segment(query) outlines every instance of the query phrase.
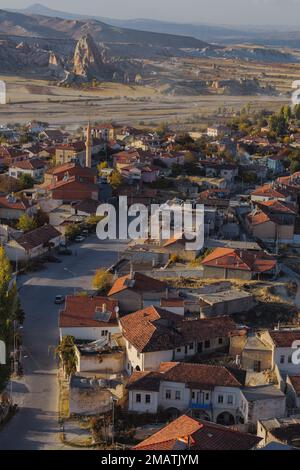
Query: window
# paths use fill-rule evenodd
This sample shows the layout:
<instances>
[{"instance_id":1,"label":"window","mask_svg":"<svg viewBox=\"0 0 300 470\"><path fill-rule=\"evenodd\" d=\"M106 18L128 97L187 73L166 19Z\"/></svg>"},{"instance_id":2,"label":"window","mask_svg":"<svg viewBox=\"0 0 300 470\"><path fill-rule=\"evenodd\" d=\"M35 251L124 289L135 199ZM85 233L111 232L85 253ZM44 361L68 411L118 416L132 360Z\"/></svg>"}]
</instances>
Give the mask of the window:
<instances>
[{"instance_id":1,"label":"window","mask_svg":"<svg viewBox=\"0 0 300 470\"><path fill-rule=\"evenodd\" d=\"M140 358L140 354L141 353L137 352L137 358Z\"/></svg>"},{"instance_id":2,"label":"window","mask_svg":"<svg viewBox=\"0 0 300 470\"><path fill-rule=\"evenodd\" d=\"M205 399L207 402L210 398L210 397L209 393L206 393L205 395Z\"/></svg>"},{"instance_id":3,"label":"window","mask_svg":"<svg viewBox=\"0 0 300 470\"><path fill-rule=\"evenodd\" d=\"M179 354L181 352L181 348L177 348L176 352L177 351Z\"/></svg>"},{"instance_id":4,"label":"window","mask_svg":"<svg viewBox=\"0 0 300 470\"><path fill-rule=\"evenodd\" d=\"M175 395L175 400L180 400L181 398L181 392L176 390Z\"/></svg>"},{"instance_id":5,"label":"window","mask_svg":"<svg viewBox=\"0 0 300 470\"><path fill-rule=\"evenodd\" d=\"M260 373L261 371L261 361L254 361L253 367L254 371L255 372Z\"/></svg>"},{"instance_id":6,"label":"window","mask_svg":"<svg viewBox=\"0 0 300 470\"><path fill-rule=\"evenodd\" d=\"M219 338L218 343L220 345L224 344L223 343L223 338Z\"/></svg>"},{"instance_id":7,"label":"window","mask_svg":"<svg viewBox=\"0 0 300 470\"><path fill-rule=\"evenodd\" d=\"M136 394L136 403L141 403L141 394Z\"/></svg>"},{"instance_id":8,"label":"window","mask_svg":"<svg viewBox=\"0 0 300 470\"><path fill-rule=\"evenodd\" d=\"M283 354L280 358L280 364L284 364L285 362L285 357Z\"/></svg>"},{"instance_id":9,"label":"window","mask_svg":"<svg viewBox=\"0 0 300 470\"><path fill-rule=\"evenodd\" d=\"M146 394L145 399L145 403L147 404L151 403L151 396L148 394Z\"/></svg>"},{"instance_id":10,"label":"window","mask_svg":"<svg viewBox=\"0 0 300 470\"><path fill-rule=\"evenodd\" d=\"M169 400L171 399L171 390L166 390L166 399Z\"/></svg>"},{"instance_id":11,"label":"window","mask_svg":"<svg viewBox=\"0 0 300 470\"><path fill-rule=\"evenodd\" d=\"M210 340L206 340L208 341L205 341L205 349L211 348L210 347Z\"/></svg>"},{"instance_id":12,"label":"window","mask_svg":"<svg viewBox=\"0 0 300 470\"><path fill-rule=\"evenodd\" d=\"M233 396L232 395L228 395L227 403L230 405L234 404L233 403Z\"/></svg>"},{"instance_id":13,"label":"window","mask_svg":"<svg viewBox=\"0 0 300 470\"><path fill-rule=\"evenodd\" d=\"M219 395L218 398L218 402L219 404L223 404L224 400L224 399L223 395Z\"/></svg>"},{"instance_id":14,"label":"window","mask_svg":"<svg viewBox=\"0 0 300 470\"><path fill-rule=\"evenodd\" d=\"M195 392L192 392L192 398L194 401L195 397Z\"/></svg>"},{"instance_id":15,"label":"window","mask_svg":"<svg viewBox=\"0 0 300 470\"><path fill-rule=\"evenodd\" d=\"M108 336L108 330L102 330L101 335L104 336Z\"/></svg>"},{"instance_id":16,"label":"window","mask_svg":"<svg viewBox=\"0 0 300 470\"><path fill-rule=\"evenodd\" d=\"M195 344L191 343L189 345L189 350L193 350L194 349L194 345Z\"/></svg>"},{"instance_id":17,"label":"window","mask_svg":"<svg viewBox=\"0 0 300 470\"><path fill-rule=\"evenodd\" d=\"M131 343L128 343L128 349L130 350L132 348Z\"/></svg>"},{"instance_id":18,"label":"window","mask_svg":"<svg viewBox=\"0 0 300 470\"><path fill-rule=\"evenodd\" d=\"M288 359L288 363L291 364L292 362L292 355L289 355Z\"/></svg>"}]
</instances>

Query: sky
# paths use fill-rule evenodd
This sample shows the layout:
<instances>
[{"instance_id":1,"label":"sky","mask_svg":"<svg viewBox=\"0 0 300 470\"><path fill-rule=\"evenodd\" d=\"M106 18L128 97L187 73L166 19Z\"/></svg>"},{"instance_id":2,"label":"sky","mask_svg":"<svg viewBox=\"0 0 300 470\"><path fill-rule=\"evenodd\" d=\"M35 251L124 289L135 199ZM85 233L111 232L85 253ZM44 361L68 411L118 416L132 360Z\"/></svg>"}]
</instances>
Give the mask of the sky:
<instances>
[{"instance_id":1,"label":"sky","mask_svg":"<svg viewBox=\"0 0 300 470\"><path fill-rule=\"evenodd\" d=\"M23 8L37 2L56 10L106 17L123 19L142 18L149 18L169 21L237 25L274 25L299 26L300 12L300 0L183 0L112 0L106 1L100 0L0 0L0 8Z\"/></svg>"}]
</instances>

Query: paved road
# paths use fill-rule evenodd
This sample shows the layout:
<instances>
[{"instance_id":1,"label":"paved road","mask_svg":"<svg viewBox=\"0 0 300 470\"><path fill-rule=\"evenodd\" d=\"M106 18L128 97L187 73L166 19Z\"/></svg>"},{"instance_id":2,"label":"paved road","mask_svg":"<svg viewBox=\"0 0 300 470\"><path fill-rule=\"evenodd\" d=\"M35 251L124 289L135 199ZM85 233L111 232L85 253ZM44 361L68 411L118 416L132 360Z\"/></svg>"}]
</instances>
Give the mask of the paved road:
<instances>
[{"instance_id":1,"label":"paved road","mask_svg":"<svg viewBox=\"0 0 300 470\"><path fill-rule=\"evenodd\" d=\"M20 277L19 282L22 306L26 313L26 319L23 331L23 357L24 376L23 381L13 382L13 390L14 400L20 404L19 412L0 433L0 449L15 450L67 449L58 439L59 424L57 411L58 407L57 365L54 357L53 350L58 341L58 308L53 302L55 295L61 295L72 294L74 288L91 289L91 280L96 269L104 266L108 267L118 260L118 251L122 251L124 244L109 242L99 242L95 237L91 237L80 246L76 245L77 256L67 257L62 257L63 263L59 264L48 264L45 270ZM63 269L68 268L74 275Z\"/></svg>"}]
</instances>

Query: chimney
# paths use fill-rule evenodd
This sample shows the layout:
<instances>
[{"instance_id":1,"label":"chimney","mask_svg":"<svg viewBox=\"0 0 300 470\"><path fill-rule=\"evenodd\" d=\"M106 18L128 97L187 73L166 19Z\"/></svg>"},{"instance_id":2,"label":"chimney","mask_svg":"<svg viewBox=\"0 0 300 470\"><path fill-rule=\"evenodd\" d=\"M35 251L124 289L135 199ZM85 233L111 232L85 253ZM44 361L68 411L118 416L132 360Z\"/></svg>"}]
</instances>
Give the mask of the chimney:
<instances>
[{"instance_id":1,"label":"chimney","mask_svg":"<svg viewBox=\"0 0 300 470\"><path fill-rule=\"evenodd\" d=\"M133 264L131 260L130 265L130 280L133 280L134 279Z\"/></svg>"},{"instance_id":2,"label":"chimney","mask_svg":"<svg viewBox=\"0 0 300 470\"><path fill-rule=\"evenodd\" d=\"M89 120L88 125L86 131L86 166L87 168L91 168L92 164L92 144L91 129L90 122Z\"/></svg>"}]
</instances>

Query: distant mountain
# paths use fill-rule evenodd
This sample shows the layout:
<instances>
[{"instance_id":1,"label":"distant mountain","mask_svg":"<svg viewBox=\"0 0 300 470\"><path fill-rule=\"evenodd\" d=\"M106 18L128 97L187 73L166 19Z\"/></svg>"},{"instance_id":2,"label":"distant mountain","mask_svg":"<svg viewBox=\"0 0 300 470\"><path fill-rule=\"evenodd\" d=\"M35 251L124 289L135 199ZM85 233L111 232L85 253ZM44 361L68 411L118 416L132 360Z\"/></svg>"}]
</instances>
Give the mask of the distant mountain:
<instances>
[{"instance_id":1,"label":"distant mountain","mask_svg":"<svg viewBox=\"0 0 300 470\"><path fill-rule=\"evenodd\" d=\"M27 8L27 14L9 11L0 10L0 34L28 37L55 38L65 38L77 40L87 34L91 35L96 42L119 43L130 43L163 47L180 48L204 48L209 46L209 44L193 37L144 31L118 27L109 25L101 21L93 19L68 19L61 17L53 16L47 16L29 13ZM36 6L37 11L41 11L41 6ZM42 11L45 11L43 7Z\"/></svg>"},{"instance_id":2,"label":"distant mountain","mask_svg":"<svg viewBox=\"0 0 300 470\"><path fill-rule=\"evenodd\" d=\"M31 15L44 15L50 17L58 17L70 20L81 20L92 19L104 22L109 25L129 29L183 36L191 36L195 38L206 42L224 44L253 43L264 45L270 45L280 47L287 47L300 48L300 31L292 31L291 28L283 27L273 27L259 28L251 27L243 28L201 24L194 24L170 22L148 19L138 19L126 20L107 18L90 15L91 16L53 10L40 4L34 4L18 12Z\"/></svg>"}]
</instances>

